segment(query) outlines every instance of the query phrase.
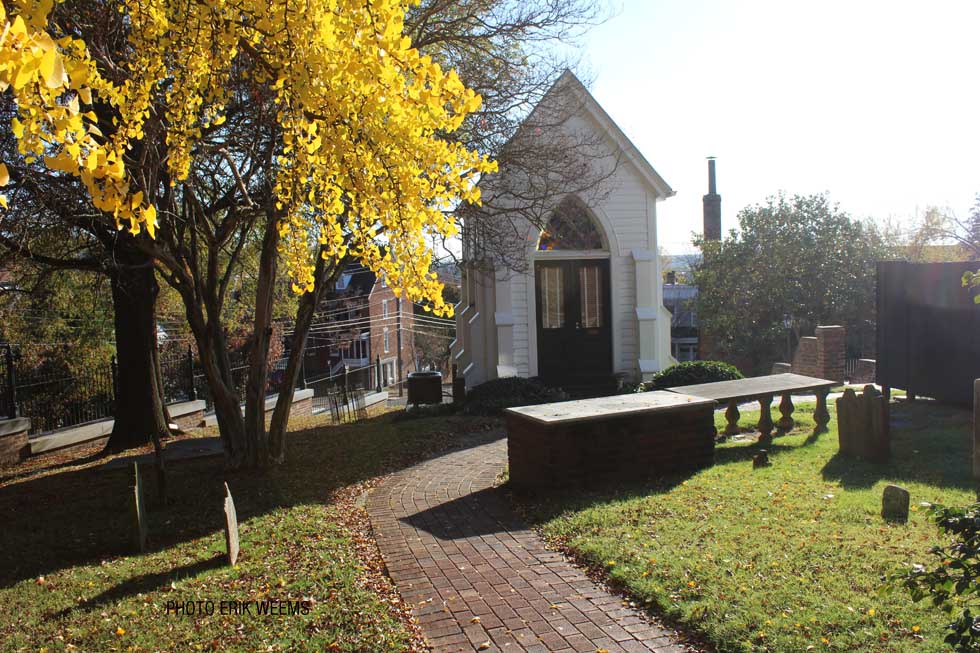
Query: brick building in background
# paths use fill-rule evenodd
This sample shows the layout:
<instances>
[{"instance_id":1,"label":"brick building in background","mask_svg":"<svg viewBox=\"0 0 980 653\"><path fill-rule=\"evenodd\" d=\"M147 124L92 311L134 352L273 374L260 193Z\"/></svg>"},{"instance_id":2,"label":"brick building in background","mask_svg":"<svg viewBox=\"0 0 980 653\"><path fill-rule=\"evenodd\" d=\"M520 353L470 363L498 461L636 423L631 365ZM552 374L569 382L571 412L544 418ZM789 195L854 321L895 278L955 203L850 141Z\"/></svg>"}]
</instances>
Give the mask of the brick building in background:
<instances>
[{"instance_id":1,"label":"brick building in background","mask_svg":"<svg viewBox=\"0 0 980 653\"><path fill-rule=\"evenodd\" d=\"M406 300L396 297L391 288L381 279L374 282L367 298L367 306L370 319L369 338L372 363L380 360L382 387L394 385L406 379L408 373L415 370L414 355L415 344L414 321L412 304ZM374 384L378 385L376 378Z\"/></svg>"},{"instance_id":2,"label":"brick building in background","mask_svg":"<svg viewBox=\"0 0 980 653\"><path fill-rule=\"evenodd\" d=\"M351 264L337 280L333 293L322 302L312 325L305 362L307 379L316 379L341 374L346 366L351 374L351 383L359 387L398 387L399 380L404 380L409 372L414 371L414 321L410 302L397 299L391 289L370 270L359 264ZM379 359L381 373L378 379L378 363Z\"/></svg>"}]
</instances>

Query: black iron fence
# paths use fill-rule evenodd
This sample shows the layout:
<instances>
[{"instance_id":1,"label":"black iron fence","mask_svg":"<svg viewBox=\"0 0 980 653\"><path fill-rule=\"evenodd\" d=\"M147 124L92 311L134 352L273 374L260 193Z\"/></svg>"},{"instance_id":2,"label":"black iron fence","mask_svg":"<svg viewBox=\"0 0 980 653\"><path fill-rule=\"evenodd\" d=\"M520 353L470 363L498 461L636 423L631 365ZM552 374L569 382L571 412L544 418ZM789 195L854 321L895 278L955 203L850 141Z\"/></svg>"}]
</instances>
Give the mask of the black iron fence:
<instances>
[{"instance_id":1,"label":"black iron fence","mask_svg":"<svg viewBox=\"0 0 980 653\"><path fill-rule=\"evenodd\" d=\"M51 366L28 367L19 363L15 347L3 344L0 348L0 419L22 417L31 418L30 435L40 434L110 418L114 415L117 373L115 359L81 371ZM200 399L205 400L205 409L209 410L214 406L203 369L191 350L182 355L160 356L160 375L165 403L170 404ZM247 359L237 355L232 361L231 376L240 401L244 402L248 371ZM266 395L278 393L284 380L287 359L281 358L271 365L267 380ZM363 374L355 370L349 377L347 388L354 389L363 386ZM304 388L302 376L298 385Z\"/></svg>"},{"instance_id":2,"label":"black iron fence","mask_svg":"<svg viewBox=\"0 0 980 653\"><path fill-rule=\"evenodd\" d=\"M44 433L68 427L104 419L113 415L115 395L115 361L80 371L42 366L35 368L19 370L14 350L10 345L5 345L0 360L0 414L5 418L27 417L31 419L30 434Z\"/></svg>"},{"instance_id":3,"label":"black iron fence","mask_svg":"<svg viewBox=\"0 0 980 653\"><path fill-rule=\"evenodd\" d=\"M312 407L314 414L330 411L333 422L338 423L354 421L363 417L365 411L364 398L367 393L373 390L374 377L376 365L367 365L357 368L345 368L333 374L307 380L306 387L313 390Z\"/></svg>"}]
</instances>

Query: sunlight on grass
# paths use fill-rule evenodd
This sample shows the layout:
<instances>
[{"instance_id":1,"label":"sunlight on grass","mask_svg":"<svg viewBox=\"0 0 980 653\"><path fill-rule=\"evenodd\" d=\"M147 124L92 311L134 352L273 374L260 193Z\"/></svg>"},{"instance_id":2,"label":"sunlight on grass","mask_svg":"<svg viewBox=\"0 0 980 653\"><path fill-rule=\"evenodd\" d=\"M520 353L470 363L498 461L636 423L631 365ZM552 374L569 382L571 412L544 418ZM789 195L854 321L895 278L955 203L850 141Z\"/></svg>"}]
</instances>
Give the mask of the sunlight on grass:
<instances>
[{"instance_id":1,"label":"sunlight on grass","mask_svg":"<svg viewBox=\"0 0 980 653\"><path fill-rule=\"evenodd\" d=\"M152 547L146 555L130 554L127 508L131 480L129 469L99 469L99 464L31 476L0 488L0 508L5 516L0 567L0 601L11 608L0 624L1 651L197 651L406 651L412 646L412 636L376 556L364 513L353 502L376 476L410 463L451 439L453 428L446 420L393 421L387 415L354 425L332 426L308 422L290 434L290 459L280 468L268 472L227 474L220 457L173 464L168 475L171 501L165 508L154 504L153 474L147 474ZM232 489L241 523L241 556L235 569L225 564L222 503L224 479ZM308 614L288 615L221 614L220 602L267 600L311 601ZM214 614L167 614L167 601L214 601Z\"/></svg>"},{"instance_id":2,"label":"sunlight on grass","mask_svg":"<svg viewBox=\"0 0 980 653\"><path fill-rule=\"evenodd\" d=\"M927 551L940 537L921 510L913 511L908 525L890 524L880 517L882 488L893 481L911 490L913 506L923 501L965 505L976 498L970 474L969 413L925 403L894 407L893 462L879 466L838 456L835 420L827 433L813 437L812 404L797 409L798 428L768 448L774 466L753 471L751 459L758 446L745 441L718 446L715 467L658 487L562 499L560 505L531 507L547 536L593 567L602 568L611 581L705 636L722 651L934 651L943 649L945 616L924 604L914 604L900 591L882 597L876 594L883 578L913 562L927 560ZM759 414L745 412L741 424L755 423ZM717 426L725 425L720 412Z\"/></svg>"}]
</instances>

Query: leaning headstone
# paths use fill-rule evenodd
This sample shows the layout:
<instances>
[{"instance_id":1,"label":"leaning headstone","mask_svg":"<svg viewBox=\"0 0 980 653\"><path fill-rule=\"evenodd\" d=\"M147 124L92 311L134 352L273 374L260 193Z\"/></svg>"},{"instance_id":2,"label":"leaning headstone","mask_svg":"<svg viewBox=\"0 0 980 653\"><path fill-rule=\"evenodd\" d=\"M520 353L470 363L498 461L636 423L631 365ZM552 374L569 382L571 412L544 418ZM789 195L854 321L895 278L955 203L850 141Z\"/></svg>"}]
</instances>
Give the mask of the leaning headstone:
<instances>
[{"instance_id":1,"label":"leaning headstone","mask_svg":"<svg viewBox=\"0 0 980 653\"><path fill-rule=\"evenodd\" d=\"M239 529L235 505L229 489L227 483L224 483L226 494L224 502L224 509L226 521L225 527L226 541L229 564L234 565L236 564L239 552Z\"/></svg>"},{"instance_id":2,"label":"leaning headstone","mask_svg":"<svg viewBox=\"0 0 980 653\"><path fill-rule=\"evenodd\" d=\"M904 522L908 519L910 500L910 496L908 490L902 487L895 485L887 485L884 489L882 497L882 517L888 520Z\"/></svg>"},{"instance_id":3,"label":"leaning headstone","mask_svg":"<svg viewBox=\"0 0 980 653\"><path fill-rule=\"evenodd\" d=\"M143 497L144 491L138 463L134 462L133 467L134 479L131 511L133 531L133 545L140 553L145 552L146 548L148 529L145 506Z\"/></svg>"}]
</instances>

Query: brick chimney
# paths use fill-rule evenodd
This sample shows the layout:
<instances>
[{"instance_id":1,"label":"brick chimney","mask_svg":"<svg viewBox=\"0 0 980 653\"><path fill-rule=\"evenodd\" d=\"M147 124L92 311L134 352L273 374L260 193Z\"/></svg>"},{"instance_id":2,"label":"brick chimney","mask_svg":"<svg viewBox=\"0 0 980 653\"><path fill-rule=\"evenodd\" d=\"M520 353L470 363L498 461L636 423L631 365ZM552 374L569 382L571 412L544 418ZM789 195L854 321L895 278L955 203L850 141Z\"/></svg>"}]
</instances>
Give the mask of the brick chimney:
<instances>
[{"instance_id":1,"label":"brick chimney","mask_svg":"<svg viewBox=\"0 0 980 653\"><path fill-rule=\"evenodd\" d=\"M706 240L721 240L721 213L720 209L721 197L716 191L716 184L715 161L714 157L708 157L708 169L709 193L703 196L703 235Z\"/></svg>"}]
</instances>

